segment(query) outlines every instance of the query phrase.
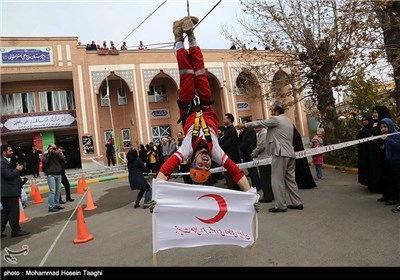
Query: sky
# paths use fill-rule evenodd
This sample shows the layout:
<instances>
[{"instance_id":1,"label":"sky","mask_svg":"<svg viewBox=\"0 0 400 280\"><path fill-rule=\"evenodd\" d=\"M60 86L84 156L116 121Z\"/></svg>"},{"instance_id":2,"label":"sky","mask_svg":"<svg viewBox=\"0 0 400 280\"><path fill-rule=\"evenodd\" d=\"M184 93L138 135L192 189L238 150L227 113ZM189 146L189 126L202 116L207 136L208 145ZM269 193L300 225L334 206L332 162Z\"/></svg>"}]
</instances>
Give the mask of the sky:
<instances>
[{"instance_id":1,"label":"sky","mask_svg":"<svg viewBox=\"0 0 400 280\"><path fill-rule=\"evenodd\" d=\"M6 37L78 37L78 41L85 45L93 40L98 44L106 40L109 46L112 39L119 49L124 40L131 49L136 49L140 40L149 48L161 47L163 43L173 42L172 25L173 21L180 19L188 14L186 0L167 0L160 8L156 10L165 0L117 0L113 1L91 0L77 1L71 0L67 1L57 0L0 0L1 18L1 36ZM242 13L240 9L239 0L222 0L195 30L195 34L199 45L205 49L228 49L232 43L224 37L221 32L223 26L229 30L238 33L240 26L237 19L241 17ZM202 19L219 0L189 0L189 13ZM168 45L167 49L173 47Z\"/></svg>"}]
</instances>

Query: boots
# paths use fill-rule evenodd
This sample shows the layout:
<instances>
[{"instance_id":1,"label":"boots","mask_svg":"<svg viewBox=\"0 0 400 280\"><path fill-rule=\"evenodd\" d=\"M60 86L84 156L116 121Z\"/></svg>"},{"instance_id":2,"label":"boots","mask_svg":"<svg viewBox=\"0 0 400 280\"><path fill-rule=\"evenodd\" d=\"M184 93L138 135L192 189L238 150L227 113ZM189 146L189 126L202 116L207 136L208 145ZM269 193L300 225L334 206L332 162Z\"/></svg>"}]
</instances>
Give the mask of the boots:
<instances>
[{"instance_id":1,"label":"boots","mask_svg":"<svg viewBox=\"0 0 400 280\"><path fill-rule=\"evenodd\" d=\"M189 42L195 41L196 39L194 35L193 29L190 29L192 30L186 32L188 39Z\"/></svg>"},{"instance_id":2,"label":"boots","mask_svg":"<svg viewBox=\"0 0 400 280\"><path fill-rule=\"evenodd\" d=\"M183 36L182 21L180 20L173 22L173 31L175 38L175 42L184 41Z\"/></svg>"},{"instance_id":3,"label":"boots","mask_svg":"<svg viewBox=\"0 0 400 280\"><path fill-rule=\"evenodd\" d=\"M198 23L199 19L197 17L191 16L187 16L179 20L175 21L173 24L173 31L175 38L175 42L182 41L184 41L183 37L184 31L188 36L189 43L195 39L193 32L193 29L194 25Z\"/></svg>"},{"instance_id":4,"label":"boots","mask_svg":"<svg viewBox=\"0 0 400 280\"><path fill-rule=\"evenodd\" d=\"M197 17L191 16L187 16L183 18L182 19L182 28L184 32L187 32L193 29L194 25L196 25L198 22L199 21Z\"/></svg>"}]
</instances>

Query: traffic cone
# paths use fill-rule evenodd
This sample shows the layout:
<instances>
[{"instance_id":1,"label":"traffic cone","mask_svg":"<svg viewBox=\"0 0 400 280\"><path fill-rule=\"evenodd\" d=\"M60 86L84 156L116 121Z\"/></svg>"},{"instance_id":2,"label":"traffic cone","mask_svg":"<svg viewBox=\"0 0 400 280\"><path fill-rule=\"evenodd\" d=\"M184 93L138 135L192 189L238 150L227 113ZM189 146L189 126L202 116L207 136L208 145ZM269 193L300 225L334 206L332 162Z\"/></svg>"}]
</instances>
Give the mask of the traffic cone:
<instances>
[{"instance_id":1,"label":"traffic cone","mask_svg":"<svg viewBox=\"0 0 400 280\"><path fill-rule=\"evenodd\" d=\"M77 209L77 236L74 240L74 242L75 244L84 243L89 241L93 239L94 237L88 233L84 218L83 213L82 207L80 204Z\"/></svg>"},{"instance_id":2,"label":"traffic cone","mask_svg":"<svg viewBox=\"0 0 400 280\"><path fill-rule=\"evenodd\" d=\"M84 173L82 173L81 179L81 183L83 188L87 187L88 185L85 179Z\"/></svg>"},{"instance_id":3,"label":"traffic cone","mask_svg":"<svg viewBox=\"0 0 400 280\"><path fill-rule=\"evenodd\" d=\"M19 219L19 223L23 223L28 221L30 219L26 217L24 212L23 207L21 200L20 198L19 200L19 206L20 210L19 213L20 211Z\"/></svg>"},{"instance_id":4,"label":"traffic cone","mask_svg":"<svg viewBox=\"0 0 400 280\"><path fill-rule=\"evenodd\" d=\"M83 209L86 210L93 210L97 208L98 207L94 205L91 192L90 188L88 186L87 193L87 201L86 208Z\"/></svg>"},{"instance_id":5,"label":"traffic cone","mask_svg":"<svg viewBox=\"0 0 400 280\"><path fill-rule=\"evenodd\" d=\"M84 194L84 190L82 184L82 180L79 176L78 178L78 182L76 194Z\"/></svg>"},{"instance_id":6,"label":"traffic cone","mask_svg":"<svg viewBox=\"0 0 400 280\"><path fill-rule=\"evenodd\" d=\"M36 185L35 188L34 195L34 199L33 204L36 204L43 203L43 199L42 199L38 185Z\"/></svg>"},{"instance_id":7,"label":"traffic cone","mask_svg":"<svg viewBox=\"0 0 400 280\"><path fill-rule=\"evenodd\" d=\"M35 194L35 186L36 188L35 183L33 179L31 182L31 187L29 195L32 196L36 195Z\"/></svg>"}]
</instances>

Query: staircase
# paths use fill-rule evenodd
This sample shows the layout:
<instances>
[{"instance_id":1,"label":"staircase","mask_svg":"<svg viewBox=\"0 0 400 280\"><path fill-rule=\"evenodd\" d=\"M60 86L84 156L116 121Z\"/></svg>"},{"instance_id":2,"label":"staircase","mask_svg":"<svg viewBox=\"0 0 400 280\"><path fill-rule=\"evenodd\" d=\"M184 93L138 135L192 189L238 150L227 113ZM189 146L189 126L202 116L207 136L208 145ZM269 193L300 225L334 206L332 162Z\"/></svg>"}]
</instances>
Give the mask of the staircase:
<instances>
[{"instance_id":1,"label":"staircase","mask_svg":"<svg viewBox=\"0 0 400 280\"><path fill-rule=\"evenodd\" d=\"M82 170L83 169L67 169L66 174L71 186L77 186L78 177L81 177L82 173L87 181L105 178L116 177L122 175L128 175L128 170L126 164L122 165L117 165L112 167L108 167ZM33 175L29 175L25 176L30 180L24 185L24 189L29 192L31 180L34 180L40 188L48 186L47 182L47 178L42 172L39 178L33 179Z\"/></svg>"}]
</instances>

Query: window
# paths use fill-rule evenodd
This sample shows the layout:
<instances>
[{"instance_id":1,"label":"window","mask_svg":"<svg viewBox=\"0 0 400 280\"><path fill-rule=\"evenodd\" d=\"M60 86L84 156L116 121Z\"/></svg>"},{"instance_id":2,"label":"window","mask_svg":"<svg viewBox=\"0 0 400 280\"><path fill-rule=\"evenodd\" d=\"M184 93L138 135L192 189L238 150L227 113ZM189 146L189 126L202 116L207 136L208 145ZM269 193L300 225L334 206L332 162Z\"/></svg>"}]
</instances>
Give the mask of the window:
<instances>
[{"instance_id":1,"label":"window","mask_svg":"<svg viewBox=\"0 0 400 280\"><path fill-rule=\"evenodd\" d=\"M159 144L160 143L162 138L165 137L169 137L167 136L171 135L171 130L170 126L154 126L153 128L152 126L153 141L155 144Z\"/></svg>"},{"instance_id":2,"label":"window","mask_svg":"<svg viewBox=\"0 0 400 280\"><path fill-rule=\"evenodd\" d=\"M101 106L109 106L109 101L110 103L109 97L107 93L107 89L105 88L104 87L101 91Z\"/></svg>"},{"instance_id":3,"label":"window","mask_svg":"<svg viewBox=\"0 0 400 280\"><path fill-rule=\"evenodd\" d=\"M155 85L148 88L150 89L148 92L149 102L164 102L168 101L166 91L166 86L164 85Z\"/></svg>"},{"instance_id":4,"label":"window","mask_svg":"<svg viewBox=\"0 0 400 280\"><path fill-rule=\"evenodd\" d=\"M130 129L122 129L121 132L122 134L123 148L130 148L131 144L131 136Z\"/></svg>"},{"instance_id":5,"label":"window","mask_svg":"<svg viewBox=\"0 0 400 280\"><path fill-rule=\"evenodd\" d=\"M54 111L69 110L73 110L75 109L74 104L74 99L73 92L71 91L48 91L46 92L39 92L40 106L40 110L43 111Z\"/></svg>"},{"instance_id":6,"label":"window","mask_svg":"<svg viewBox=\"0 0 400 280\"><path fill-rule=\"evenodd\" d=\"M118 88L118 105L123 105L127 104L127 99L126 95L125 88Z\"/></svg>"},{"instance_id":7,"label":"window","mask_svg":"<svg viewBox=\"0 0 400 280\"><path fill-rule=\"evenodd\" d=\"M234 91L235 95L241 96L246 94L246 89L241 87L235 87Z\"/></svg>"},{"instance_id":8,"label":"window","mask_svg":"<svg viewBox=\"0 0 400 280\"><path fill-rule=\"evenodd\" d=\"M24 113L35 112L36 110L35 100L35 96L34 93L30 92L32 93L22 93L22 99L23 111Z\"/></svg>"},{"instance_id":9,"label":"window","mask_svg":"<svg viewBox=\"0 0 400 280\"><path fill-rule=\"evenodd\" d=\"M31 93L17 93L2 95L0 100L1 104L1 111L3 115L8 115L25 113L34 112L36 111L35 98L35 97L34 93L30 92Z\"/></svg>"},{"instance_id":10,"label":"window","mask_svg":"<svg viewBox=\"0 0 400 280\"><path fill-rule=\"evenodd\" d=\"M244 122L251 122L251 116L245 116L243 117L239 117L239 122L243 123Z\"/></svg>"},{"instance_id":11,"label":"window","mask_svg":"<svg viewBox=\"0 0 400 280\"><path fill-rule=\"evenodd\" d=\"M105 131L104 133L105 139L105 143L109 143L108 142L112 137L113 139L113 135L112 131Z\"/></svg>"}]
</instances>

